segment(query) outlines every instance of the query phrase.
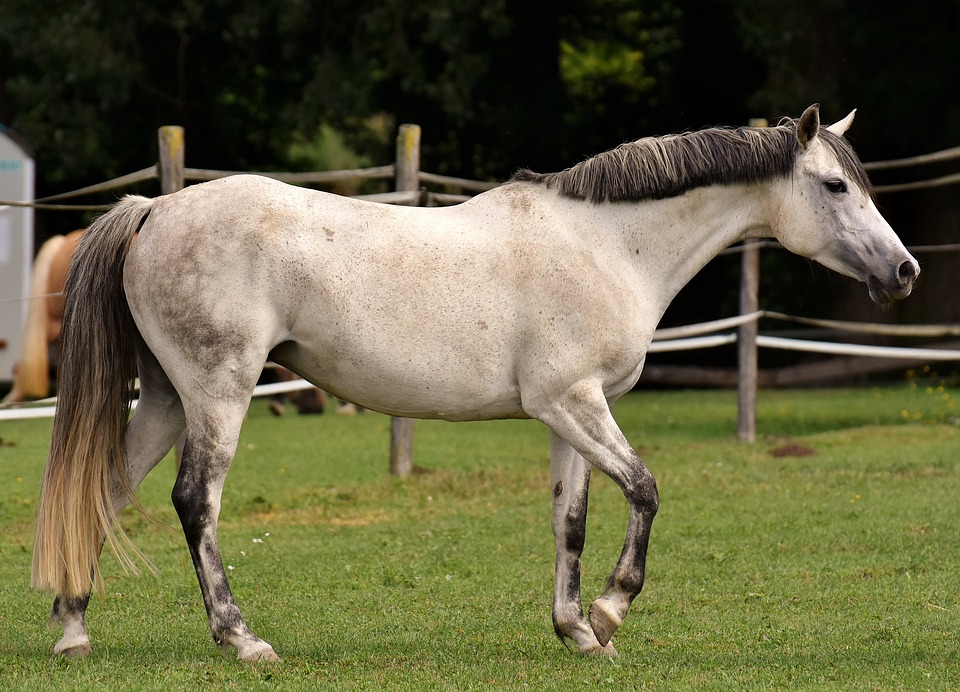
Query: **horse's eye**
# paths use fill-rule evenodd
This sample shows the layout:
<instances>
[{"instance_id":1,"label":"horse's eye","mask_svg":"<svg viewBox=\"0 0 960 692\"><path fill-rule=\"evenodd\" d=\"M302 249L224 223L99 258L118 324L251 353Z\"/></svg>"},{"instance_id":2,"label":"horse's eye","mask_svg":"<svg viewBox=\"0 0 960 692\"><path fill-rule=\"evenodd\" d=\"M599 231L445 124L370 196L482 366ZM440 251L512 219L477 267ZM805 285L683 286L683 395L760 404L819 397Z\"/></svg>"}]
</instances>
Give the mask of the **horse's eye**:
<instances>
[{"instance_id":1,"label":"horse's eye","mask_svg":"<svg viewBox=\"0 0 960 692\"><path fill-rule=\"evenodd\" d=\"M824 182L824 184L830 193L835 194L842 194L847 192L847 185L843 180L837 179L832 179Z\"/></svg>"}]
</instances>

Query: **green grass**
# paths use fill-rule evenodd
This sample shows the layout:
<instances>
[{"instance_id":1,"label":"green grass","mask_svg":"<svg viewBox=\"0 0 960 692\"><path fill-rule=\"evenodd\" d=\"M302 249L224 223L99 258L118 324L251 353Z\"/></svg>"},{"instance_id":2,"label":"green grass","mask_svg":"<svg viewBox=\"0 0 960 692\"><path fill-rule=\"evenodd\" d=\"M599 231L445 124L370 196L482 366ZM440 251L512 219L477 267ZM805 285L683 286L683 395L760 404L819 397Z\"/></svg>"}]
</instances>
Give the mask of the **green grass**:
<instances>
[{"instance_id":1,"label":"green grass","mask_svg":"<svg viewBox=\"0 0 960 692\"><path fill-rule=\"evenodd\" d=\"M220 655L209 636L198 587L179 529L160 530L133 512L125 513L124 526L157 567L157 575L126 576L106 557L107 598L94 598L87 618L95 653L82 661L55 659L48 653L59 635L45 629L51 599L28 588L33 511L50 429L50 421L0 422L0 527L0 687L26 689L275 689L483 689L495 686L538 689L955 689L960 687L960 502L960 435L953 403L960 391L918 381L880 389L761 392L758 443L737 444L734 392L634 392L617 403L616 416L661 483L661 508L651 539L647 584L616 639L619 659L584 658L567 652L553 636L550 613L553 566L547 432L537 422L521 421L468 424L417 422L413 453L424 472L403 483L386 476L389 419L379 415L269 418L263 402L254 402L224 494L220 541L236 596L252 629L272 643L284 661L276 665L248 665ZM585 598L597 596L621 549L627 506L616 486L594 473L583 574ZM140 498L165 525L178 526L168 498L175 471L169 458L143 484Z\"/></svg>"}]
</instances>

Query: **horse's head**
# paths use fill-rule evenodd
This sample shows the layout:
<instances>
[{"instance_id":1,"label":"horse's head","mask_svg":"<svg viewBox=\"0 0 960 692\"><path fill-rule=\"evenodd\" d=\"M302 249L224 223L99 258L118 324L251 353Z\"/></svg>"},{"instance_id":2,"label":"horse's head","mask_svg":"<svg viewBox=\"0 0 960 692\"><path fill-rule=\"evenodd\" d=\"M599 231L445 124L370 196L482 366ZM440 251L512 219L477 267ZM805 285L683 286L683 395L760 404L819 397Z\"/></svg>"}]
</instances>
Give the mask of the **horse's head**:
<instances>
[{"instance_id":1,"label":"horse's head","mask_svg":"<svg viewBox=\"0 0 960 692\"><path fill-rule=\"evenodd\" d=\"M785 193L773 226L774 235L789 250L812 259L840 273L867 283L871 298L879 304L908 296L920 271L917 263L876 208L867 176L852 149L842 136L853 121L854 113L826 128L820 127L819 106L813 105L796 121L797 157L793 177L785 181Z\"/></svg>"}]
</instances>

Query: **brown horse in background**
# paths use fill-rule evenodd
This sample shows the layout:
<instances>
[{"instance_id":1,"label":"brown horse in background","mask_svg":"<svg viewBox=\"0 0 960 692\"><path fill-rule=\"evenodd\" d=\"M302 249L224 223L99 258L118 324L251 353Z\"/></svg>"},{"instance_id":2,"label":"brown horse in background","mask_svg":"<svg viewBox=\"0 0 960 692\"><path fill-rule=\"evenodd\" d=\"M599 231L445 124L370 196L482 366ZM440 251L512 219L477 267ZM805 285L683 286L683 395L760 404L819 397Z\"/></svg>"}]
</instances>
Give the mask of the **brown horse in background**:
<instances>
[{"instance_id":1,"label":"brown horse in background","mask_svg":"<svg viewBox=\"0 0 960 692\"><path fill-rule=\"evenodd\" d=\"M14 403L47 397L51 392L51 363L56 364L65 302L63 292L70 263L85 229L79 229L64 235L55 235L42 245L32 267L28 314L25 327L22 351L15 369L13 387L2 403Z\"/></svg>"}]
</instances>

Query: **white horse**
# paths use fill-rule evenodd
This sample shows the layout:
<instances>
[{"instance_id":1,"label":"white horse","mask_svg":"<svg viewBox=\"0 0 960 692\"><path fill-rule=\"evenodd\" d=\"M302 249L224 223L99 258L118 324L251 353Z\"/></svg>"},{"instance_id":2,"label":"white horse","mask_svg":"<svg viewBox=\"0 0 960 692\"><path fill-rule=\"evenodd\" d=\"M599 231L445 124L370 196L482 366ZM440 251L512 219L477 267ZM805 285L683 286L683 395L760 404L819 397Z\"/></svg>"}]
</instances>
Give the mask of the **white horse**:
<instances>
[{"instance_id":1,"label":"white horse","mask_svg":"<svg viewBox=\"0 0 960 692\"><path fill-rule=\"evenodd\" d=\"M128 196L91 226L75 258L67 289L60 399L40 503L32 583L56 593L52 616L65 629L54 653L83 656L91 650L83 619L93 585L103 591L98 556L105 540L129 564L129 546L110 524L145 476L186 430L182 462L172 495L193 558L214 640L247 661L275 659L274 649L248 629L229 588L216 539L221 492L258 374L269 357L327 391L371 409L398 416L467 420L530 417L550 428L554 533L557 555L552 618L557 635L585 653L615 654L611 639L643 585L648 539L659 502L655 480L611 416L610 404L636 384L656 325L672 298L718 251L742 239L774 236L787 248L868 284L870 296L878 303L908 296L920 268L875 207L864 170L842 135L854 116L822 130L816 105L797 119L769 129L714 129L629 143L559 173L541 175L522 170L512 180L457 207L438 209L388 207L292 187L258 176L237 176L197 185L158 199ZM580 558L584 543L589 475L594 466L618 483L630 507L625 546L604 590L584 616L580 598ZM139 369L140 404L128 424L129 388Z\"/></svg>"}]
</instances>

